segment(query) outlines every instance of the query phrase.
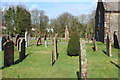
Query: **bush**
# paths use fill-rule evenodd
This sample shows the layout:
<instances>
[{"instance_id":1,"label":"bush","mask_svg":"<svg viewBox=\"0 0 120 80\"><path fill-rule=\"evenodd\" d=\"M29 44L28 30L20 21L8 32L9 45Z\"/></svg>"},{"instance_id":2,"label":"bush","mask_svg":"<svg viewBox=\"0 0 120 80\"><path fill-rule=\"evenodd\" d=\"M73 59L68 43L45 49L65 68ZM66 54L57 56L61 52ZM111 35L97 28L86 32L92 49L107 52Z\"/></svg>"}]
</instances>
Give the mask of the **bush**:
<instances>
[{"instance_id":1,"label":"bush","mask_svg":"<svg viewBox=\"0 0 120 80\"><path fill-rule=\"evenodd\" d=\"M79 54L79 48L80 50L79 45L80 45L79 42L79 37L77 32L72 32L70 35L70 39L68 43L67 54L67 55L72 56L78 56Z\"/></svg>"}]
</instances>

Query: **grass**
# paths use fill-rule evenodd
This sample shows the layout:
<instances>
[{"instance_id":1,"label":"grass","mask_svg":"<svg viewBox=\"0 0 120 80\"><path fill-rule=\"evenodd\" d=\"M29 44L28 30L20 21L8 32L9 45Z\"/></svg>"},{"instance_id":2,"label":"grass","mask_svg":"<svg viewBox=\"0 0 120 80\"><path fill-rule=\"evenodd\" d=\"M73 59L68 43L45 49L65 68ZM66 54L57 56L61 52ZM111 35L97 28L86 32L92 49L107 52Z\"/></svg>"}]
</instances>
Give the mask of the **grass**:
<instances>
[{"instance_id":1,"label":"grass","mask_svg":"<svg viewBox=\"0 0 120 80\"><path fill-rule=\"evenodd\" d=\"M30 42L30 48L29 46L26 50L26 54L29 55L21 62L16 64L9 67L7 67L1 70L0 71L2 71L2 77L5 78L77 78L77 71L79 71L79 57L71 57L67 56L67 51L66 53L67 45L68 44L58 44L59 59L56 62L53 66L51 66L50 61L50 54L53 49L53 45L51 44L48 45L48 49L47 47L46 49L44 45L38 46L36 46L36 42L37 41L33 40L31 41ZM115 64L119 66L118 63L118 49L116 49L112 47L112 53L113 57L108 57L103 51L107 50L104 48L106 47L105 44L101 43L98 43L98 51L94 52L92 48L94 46L91 44L86 44L87 52L87 77L90 78L118 78L118 72L119 68L115 66ZM19 52L17 51L16 46L14 50L15 52L14 57L15 55L15 61L18 60L19 56ZM0 53L0 57L3 57L3 51L1 52ZM1 68L3 65L3 58L2 59L2 63L0 66Z\"/></svg>"}]
</instances>

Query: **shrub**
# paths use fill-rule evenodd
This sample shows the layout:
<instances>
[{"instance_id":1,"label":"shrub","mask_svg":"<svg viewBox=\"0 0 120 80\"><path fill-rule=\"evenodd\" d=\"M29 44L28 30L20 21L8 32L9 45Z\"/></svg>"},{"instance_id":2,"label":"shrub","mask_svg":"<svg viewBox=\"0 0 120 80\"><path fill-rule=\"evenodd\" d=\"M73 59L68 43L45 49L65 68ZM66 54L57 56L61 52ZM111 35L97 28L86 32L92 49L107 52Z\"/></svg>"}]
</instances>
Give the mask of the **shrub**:
<instances>
[{"instance_id":1,"label":"shrub","mask_svg":"<svg viewBox=\"0 0 120 80\"><path fill-rule=\"evenodd\" d=\"M67 55L72 56L78 56L79 54L79 37L77 32L72 32L70 35L70 39L68 43L67 54Z\"/></svg>"}]
</instances>

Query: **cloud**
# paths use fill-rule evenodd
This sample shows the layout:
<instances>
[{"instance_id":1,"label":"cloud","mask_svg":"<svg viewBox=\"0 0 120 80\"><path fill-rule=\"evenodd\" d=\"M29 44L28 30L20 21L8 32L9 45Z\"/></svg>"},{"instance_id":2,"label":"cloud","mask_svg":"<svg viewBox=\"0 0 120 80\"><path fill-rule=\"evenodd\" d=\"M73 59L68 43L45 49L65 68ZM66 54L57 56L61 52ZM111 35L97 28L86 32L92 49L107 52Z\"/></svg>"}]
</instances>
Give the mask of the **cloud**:
<instances>
[{"instance_id":1,"label":"cloud","mask_svg":"<svg viewBox=\"0 0 120 80\"><path fill-rule=\"evenodd\" d=\"M29 9L29 10L38 9L38 6L35 4L33 4Z\"/></svg>"}]
</instances>

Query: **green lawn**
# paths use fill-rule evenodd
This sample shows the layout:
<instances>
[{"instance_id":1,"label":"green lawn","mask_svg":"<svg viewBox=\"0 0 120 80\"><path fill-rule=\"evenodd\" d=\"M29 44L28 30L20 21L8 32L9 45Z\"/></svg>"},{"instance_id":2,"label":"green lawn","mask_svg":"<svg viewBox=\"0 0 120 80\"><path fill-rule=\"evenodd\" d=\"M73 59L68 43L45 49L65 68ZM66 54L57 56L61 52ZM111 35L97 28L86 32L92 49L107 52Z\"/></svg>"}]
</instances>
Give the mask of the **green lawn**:
<instances>
[{"instance_id":1,"label":"green lawn","mask_svg":"<svg viewBox=\"0 0 120 80\"><path fill-rule=\"evenodd\" d=\"M5 78L77 78L77 72L79 69L79 57L71 57L67 56L66 50L67 48L67 44L58 44L59 59L56 62L53 66L50 63L50 54L53 48L53 45L51 44L48 45L48 49L47 47L46 49L44 45L38 46L36 46L36 42L37 41L34 40L30 41L30 48L29 46L26 50L26 54L29 55L21 62L16 64L9 67L4 68L3 70L0 70L0 72L2 71L2 77ZM93 48L92 44L86 44L87 52L87 74L88 78L118 78L118 70L119 68L115 66L115 64L119 66L118 63L118 49L116 49L112 47L112 53L113 57L111 57L111 58L104 54L105 48L106 47L105 44L102 43L98 43L98 51L96 52L93 51L92 46ZM15 46L15 52L14 57L15 55L15 61L17 61L19 57L19 54ZM3 53L4 52L0 52L0 60L2 56L3 57ZM2 63L0 66L1 67L3 66L3 62ZM3 60L3 58L2 57L2 62Z\"/></svg>"}]
</instances>

